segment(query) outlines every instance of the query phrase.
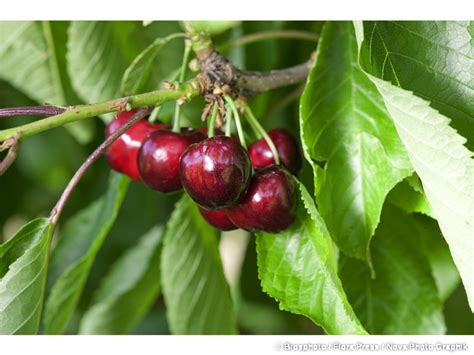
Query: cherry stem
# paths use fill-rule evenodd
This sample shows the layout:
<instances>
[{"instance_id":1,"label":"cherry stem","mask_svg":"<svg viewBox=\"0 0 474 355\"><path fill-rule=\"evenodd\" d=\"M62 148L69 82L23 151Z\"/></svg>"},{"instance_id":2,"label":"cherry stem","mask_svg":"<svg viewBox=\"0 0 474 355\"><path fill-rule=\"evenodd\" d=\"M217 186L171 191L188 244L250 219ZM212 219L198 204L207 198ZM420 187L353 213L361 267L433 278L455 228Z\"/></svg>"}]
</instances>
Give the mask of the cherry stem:
<instances>
[{"instance_id":1,"label":"cherry stem","mask_svg":"<svg viewBox=\"0 0 474 355\"><path fill-rule=\"evenodd\" d=\"M57 115L63 113L66 109L61 107L42 105L43 106L20 107L8 108L4 108L0 109L0 117L28 116L52 116Z\"/></svg>"},{"instance_id":2,"label":"cherry stem","mask_svg":"<svg viewBox=\"0 0 474 355\"><path fill-rule=\"evenodd\" d=\"M228 106L226 112L226 121L225 132L225 136L230 137L231 135L231 127L233 115L233 112Z\"/></svg>"},{"instance_id":3,"label":"cherry stem","mask_svg":"<svg viewBox=\"0 0 474 355\"><path fill-rule=\"evenodd\" d=\"M254 115L251 109L248 104L242 102L243 107L249 122L253 127L253 128L257 130L265 140L269 147L271 151L275 161L275 164L279 165L280 163L279 155L275 145L265 130L260 124Z\"/></svg>"},{"instance_id":4,"label":"cherry stem","mask_svg":"<svg viewBox=\"0 0 474 355\"><path fill-rule=\"evenodd\" d=\"M148 121L152 123L156 122L156 121L158 118L159 113L161 110L162 106L156 106L151 112L149 118L148 116Z\"/></svg>"},{"instance_id":5,"label":"cherry stem","mask_svg":"<svg viewBox=\"0 0 474 355\"><path fill-rule=\"evenodd\" d=\"M90 166L98 159L109 146L134 124L149 114L150 110L148 107L142 107L129 119L129 121L108 137L86 160L79 168L69 182L58 201L52 210L49 218L51 223L55 226L62 212L74 189Z\"/></svg>"},{"instance_id":6,"label":"cherry stem","mask_svg":"<svg viewBox=\"0 0 474 355\"><path fill-rule=\"evenodd\" d=\"M253 132L257 140L262 139L260 138L264 138L263 137L259 129L255 125L253 121L250 120L248 121Z\"/></svg>"},{"instance_id":7,"label":"cherry stem","mask_svg":"<svg viewBox=\"0 0 474 355\"><path fill-rule=\"evenodd\" d=\"M190 55L192 47L191 45L191 41L189 39L185 39L185 46L184 50L182 63L179 76L179 81L180 85L184 81L186 73L186 70ZM180 132L180 110L181 106L179 100L178 100L175 105L175 110L173 124L173 132L178 133Z\"/></svg>"},{"instance_id":8,"label":"cherry stem","mask_svg":"<svg viewBox=\"0 0 474 355\"><path fill-rule=\"evenodd\" d=\"M230 96L226 95L224 97L225 100L229 105L233 113L234 118L240 143L244 148L247 148L243 131L242 127L239 113L236 107L234 102Z\"/></svg>"},{"instance_id":9,"label":"cherry stem","mask_svg":"<svg viewBox=\"0 0 474 355\"><path fill-rule=\"evenodd\" d=\"M214 136L215 130L215 124L217 116L218 110L218 104L216 103L214 103L212 113L209 120L208 125L208 137L210 138Z\"/></svg>"}]
</instances>

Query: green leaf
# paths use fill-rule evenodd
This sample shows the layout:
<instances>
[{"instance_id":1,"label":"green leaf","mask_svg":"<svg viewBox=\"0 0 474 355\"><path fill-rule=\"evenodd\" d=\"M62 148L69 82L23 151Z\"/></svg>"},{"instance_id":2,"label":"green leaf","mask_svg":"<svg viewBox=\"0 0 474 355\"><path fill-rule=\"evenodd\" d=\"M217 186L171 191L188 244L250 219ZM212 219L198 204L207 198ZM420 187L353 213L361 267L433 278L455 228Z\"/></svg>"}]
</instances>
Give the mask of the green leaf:
<instances>
[{"instance_id":1,"label":"green leaf","mask_svg":"<svg viewBox=\"0 0 474 355\"><path fill-rule=\"evenodd\" d=\"M349 300L362 323L371 334L441 334L445 332L445 328L442 310L442 304L439 298L435 282L431 273L430 264L426 255L421 251L424 247L420 235L428 230L419 228L416 218L403 212L395 207L386 205L382 214L382 218L372 242L371 250L373 265L377 272L376 279L372 278L369 268L358 260L341 255L340 262L340 276ZM436 235L426 235L426 238L436 237Z\"/></svg>"},{"instance_id":2,"label":"green leaf","mask_svg":"<svg viewBox=\"0 0 474 355\"><path fill-rule=\"evenodd\" d=\"M127 68L121 81L121 90L124 95L130 95L139 93L143 90L150 78L150 75L152 71L156 56L157 56L163 46L171 40L181 35L180 33L163 38L158 38L135 58L128 68ZM160 82L159 78L153 77L154 82Z\"/></svg>"},{"instance_id":3,"label":"green leaf","mask_svg":"<svg viewBox=\"0 0 474 355\"><path fill-rule=\"evenodd\" d=\"M461 275L472 310L474 310L474 274L472 270L472 260L474 260L474 163L473 154L464 146L465 138L456 133L454 129L449 126L449 119L431 108L427 102L417 97L411 93L379 79L372 77L383 96L387 107L397 128L398 133L408 152L411 161L423 185L426 196L439 223L442 232L450 248L455 263Z\"/></svg>"},{"instance_id":4,"label":"green leaf","mask_svg":"<svg viewBox=\"0 0 474 355\"><path fill-rule=\"evenodd\" d=\"M445 302L447 299L457 287L460 281L460 277L450 253L448 246L442 235L440 230L436 222L423 216L415 216L417 224L417 227L422 231L419 233L423 250L427 256L438 291L439 296L442 302Z\"/></svg>"},{"instance_id":5,"label":"green leaf","mask_svg":"<svg viewBox=\"0 0 474 355\"><path fill-rule=\"evenodd\" d=\"M219 34L228 30L240 24L240 21L191 21L192 24L194 28L198 31L202 31L207 32L213 35Z\"/></svg>"},{"instance_id":6,"label":"green leaf","mask_svg":"<svg viewBox=\"0 0 474 355\"><path fill-rule=\"evenodd\" d=\"M474 150L474 45L474 22L448 21L380 21L378 22L364 22L363 31L366 39L361 48L361 64L371 74L377 77L388 81L397 86L413 92L422 98L429 101L431 106L444 115L452 119L452 126L468 139L468 147Z\"/></svg>"},{"instance_id":7,"label":"green leaf","mask_svg":"<svg viewBox=\"0 0 474 355\"><path fill-rule=\"evenodd\" d=\"M316 194L319 210L326 223L328 230L340 249L348 255L370 262L369 249L370 240L377 226L385 197L394 186L405 177L412 173L412 168L404 148L376 87L359 67L357 60L357 44L352 25L348 22L328 22L322 32L315 63L311 71L300 103L301 133L305 155L314 168L317 161L325 162L324 169L316 175Z\"/></svg>"},{"instance_id":8,"label":"green leaf","mask_svg":"<svg viewBox=\"0 0 474 355\"><path fill-rule=\"evenodd\" d=\"M306 316L319 325L329 334L367 334L357 318L348 302L337 273L337 262L331 239L323 221L317 211L313 201L302 184L299 184L300 196L296 220L290 228L277 234L257 233L258 270L263 290L278 301L282 309Z\"/></svg>"},{"instance_id":9,"label":"green leaf","mask_svg":"<svg viewBox=\"0 0 474 355\"><path fill-rule=\"evenodd\" d=\"M48 219L44 218L38 218L26 224L11 238L0 246L0 334L4 335L15 334L36 334L38 331L44 295L48 263L49 249L53 228Z\"/></svg>"},{"instance_id":10,"label":"green leaf","mask_svg":"<svg viewBox=\"0 0 474 355\"><path fill-rule=\"evenodd\" d=\"M173 213L168 223L164 239L161 262L163 292L167 309L167 316L170 329L173 334L236 334L236 320L229 287L225 279L218 249L218 233L203 220L196 206L186 194L177 204Z\"/></svg>"},{"instance_id":11,"label":"green leaf","mask_svg":"<svg viewBox=\"0 0 474 355\"><path fill-rule=\"evenodd\" d=\"M58 64L53 42L50 36L46 37L48 27L47 23L28 21L17 22L1 21L0 26L0 79L7 81L36 101L43 103L45 102L53 104L61 105L65 104L65 96L59 72Z\"/></svg>"},{"instance_id":12,"label":"green leaf","mask_svg":"<svg viewBox=\"0 0 474 355\"><path fill-rule=\"evenodd\" d=\"M126 192L129 181L127 177L112 172L108 190L104 196L80 212L67 222L58 237L58 244L52 254L50 270L48 274L48 288L49 294L46 304L43 320L46 334L59 334L63 333L76 307L91 267L97 254L114 222Z\"/></svg>"},{"instance_id":13,"label":"green leaf","mask_svg":"<svg viewBox=\"0 0 474 355\"><path fill-rule=\"evenodd\" d=\"M408 213L412 213L416 212L424 214L430 217L435 218L433 212L429 203L423 191L416 190L410 183L406 178L405 180L396 185L390 192L387 197L387 201Z\"/></svg>"},{"instance_id":14,"label":"green leaf","mask_svg":"<svg viewBox=\"0 0 474 355\"><path fill-rule=\"evenodd\" d=\"M66 57L67 51L67 42L68 30L70 22L64 21L53 21L51 22L43 22L43 27L45 35L51 48L50 52L56 56L56 60L57 76L60 77L65 99L64 105L74 105L82 103L72 87L67 68L67 61ZM69 133L81 144L85 144L90 143L95 136L95 131L96 127L94 122L90 120L81 120L64 126Z\"/></svg>"},{"instance_id":15,"label":"green leaf","mask_svg":"<svg viewBox=\"0 0 474 355\"><path fill-rule=\"evenodd\" d=\"M69 65L69 72L73 86L81 98L88 103L94 103L109 100L120 96L120 85L123 74L131 61L139 52L136 38L133 37L138 31L134 23L127 22L85 21L73 21L69 29L68 52L67 56Z\"/></svg>"},{"instance_id":16,"label":"green leaf","mask_svg":"<svg viewBox=\"0 0 474 355\"><path fill-rule=\"evenodd\" d=\"M407 150L414 168L422 183L426 196L439 223L442 232L448 244L455 263L461 276L471 308L474 312L474 274L472 270L472 261L474 257L474 164L473 153L466 148L466 139L455 131L450 125L450 119L430 107L430 103L416 96L412 93L373 76L369 75L370 79L375 83L383 97L387 108L394 122L400 137ZM355 24L359 48L364 48L367 44L360 22ZM455 36L450 41L452 46L459 45ZM365 65L370 58L361 61Z\"/></svg>"},{"instance_id":17,"label":"green leaf","mask_svg":"<svg viewBox=\"0 0 474 355\"><path fill-rule=\"evenodd\" d=\"M4 21L0 23L0 79L5 80L40 104L47 103L56 105L77 104L77 98L72 89L66 69L66 38L67 22L27 21L18 22ZM93 133L91 125L82 122L66 125L67 130L81 143L85 144L91 140Z\"/></svg>"},{"instance_id":18,"label":"green leaf","mask_svg":"<svg viewBox=\"0 0 474 355\"><path fill-rule=\"evenodd\" d=\"M93 304L83 317L81 322L79 334L126 334L133 330L137 324L148 311L159 294L160 288L160 259L161 243L163 232L162 228L156 227L143 236L136 246L130 249L112 266L111 270L105 277L100 288L95 295Z\"/></svg>"}]
</instances>

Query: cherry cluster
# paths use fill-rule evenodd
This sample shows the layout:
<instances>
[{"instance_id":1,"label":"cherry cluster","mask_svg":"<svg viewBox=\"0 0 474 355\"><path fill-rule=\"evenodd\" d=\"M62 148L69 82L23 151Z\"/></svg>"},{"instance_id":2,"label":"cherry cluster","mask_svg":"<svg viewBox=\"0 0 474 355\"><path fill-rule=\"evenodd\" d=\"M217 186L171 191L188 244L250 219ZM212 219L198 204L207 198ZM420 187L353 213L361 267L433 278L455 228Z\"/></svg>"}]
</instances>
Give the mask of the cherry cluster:
<instances>
[{"instance_id":1,"label":"cherry cluster","mask_svg":"<svg viewBox=\"0 0 474 355\"><path fill-rule=\"evenodd\" d=\"M271 149L263 138L252 144L246 151L235 138L225 136L218 129L214 137L207 138L207 128L194 129L185 127L178 133L171 131L168 125L161 123L151 123L143 119L132 126L109 147L106 154L110 166L115 170L125 174L135 180L141 180L152 189L166 193L176 191L183 187L192 199L198 204L200 213L208 223L218 229L226 231L242 228L248 231L278 232L286 229L293 223L295 216L295 184L291 173L296 175L301 167L301 157L296 140L289 132L283 129L274 129L268 134L275 146L279 155L281 165L276 165ZM106 128L106 136L110 136L130 119L137 111L120 112Z\"/></svg>"}]
</instances>

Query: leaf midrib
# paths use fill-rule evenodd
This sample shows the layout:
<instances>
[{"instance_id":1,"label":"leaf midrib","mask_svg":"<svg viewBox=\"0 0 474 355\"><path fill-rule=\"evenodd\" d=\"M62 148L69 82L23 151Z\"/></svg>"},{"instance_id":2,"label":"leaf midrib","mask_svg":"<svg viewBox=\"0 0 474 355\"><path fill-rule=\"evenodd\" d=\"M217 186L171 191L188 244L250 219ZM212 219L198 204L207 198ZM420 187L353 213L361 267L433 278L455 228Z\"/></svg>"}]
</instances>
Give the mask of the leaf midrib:
<instances>
[{"instance_id":1,"label":"leaf midrib","mask_svg":"<svg viewBox=\"0 0 474 355\"><path fill-rule=\"evenodd\" d=\"M58 103L62 105L66 103L66 99L64 87L59 70L59 66L57 58L57 54L55 45L51 30L51 27L48 21L41 22L42 28L49 59L49 64L52 80L54 82L53 86L56 90L59 98L62 102Z\"/></svg>"}]
</instances>

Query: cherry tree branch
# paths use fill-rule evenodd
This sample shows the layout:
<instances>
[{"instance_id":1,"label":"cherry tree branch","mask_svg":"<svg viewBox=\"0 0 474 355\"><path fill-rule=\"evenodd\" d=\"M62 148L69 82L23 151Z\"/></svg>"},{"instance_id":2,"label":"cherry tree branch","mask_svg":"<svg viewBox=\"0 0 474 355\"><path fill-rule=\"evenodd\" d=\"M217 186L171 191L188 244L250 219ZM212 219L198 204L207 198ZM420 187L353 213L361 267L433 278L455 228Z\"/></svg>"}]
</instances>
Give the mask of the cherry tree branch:
<instances>
[{"instance_id":1,"label":"cherry tree branch","mask_svg":"<svg viewBox=\"0 0 474 355\"><path fill-rule=\"evenodd\" d=\"M65 205L69 199L72 192L88 169L104 152L114 141L133 125L148 114L150 113L151 109L147 107L142 107L130 119L130 120L107 138L85 161L76 172L69 182L55 206L52 210L50 216L50 221L54 226L57 222L59 217L63 210Z\"/></svg>"},{"instance_id":2,"label":"cherry tree branch","mask_svg":"<svg viewBox=\"0 0 474 355\"><path fill-rule=\"evenodd\" d=\"M242 71L239 73L236 85L241 89L252 94L269 91L277 88L294 84L304 81L307 77L313 62L312 58L306 62L296 66L280 70L274 70L266 72L250 71Z\"/></svg>"},{"instance_id":3,"label":"cherry tree branch","mask_svg":"<svg viewBox=\"0 0 474 355\"><path fill-rule=\"evenodd\" d=\"M0 130L0 148L9 149L8 154L0 166L0 171L4 171L14 161L20 139L56 127L80 120L111 112L138 109L131 119L123 126L111 135L89 156L72 177L50 214L50 221L55 226L61 214L74 189L89 168L117 138L135 123L150 113L151 109L168 101L177 100L183 101L199 95L213 94L219 91L236 96L250 96L257 93L296 83L305 80L312 63L312 58L306 62L295 67L267 72L242 71L236 68L230 61L215 50L209 36L195 31L190 23L185 23L186 32L199 63L201 74L185 83L176 84L168 83L167 88L146 93L126 97L101 103L65 107L43 106L0 109L0 117L9 117L21 115L32 115L49 116L43 119L13 128Z\"/></svg>"},{"instance_id":4,"label":"cherry tree branch","mask_svg":"<svg viewBox=\"0 0 474 355\"><path fill-rule=\"evenodd\" d=\"M304 81L308 74L313 62L313 56L305 63L289 68L267 72L243 71L237 68L226 58L216 51L209 36L195 30L190 23L185 22L186 33L191 42L202 73L193 79L179 85L170 85L169 88L95 104L63 107L45 106L10 108L0 110L0 117L7 117L19 115L40 115L49 117L31 123L8 129L0 130L0 143L15 136L18 140L47 130L73 122L111 112L147 106L158 106L168 101L188 99L200 95L213 94L216 88L236 97L241 96L248 97L263 92Z\"/></svg>"},{"instance_id":5,"label":"cherry tree branch","mask_svg":"<svg viewBox=\"0 0 474 355\"><path fill-rule=\"evenodd\" d=\"M0 131L0 142L5 140L16 135L19 139L33 135L49 129L80 120L111 112L120 111L147 106L158 106L166 102L183 98L186 99L199 95L201 91L200 77L197 77L177 86L172 85L169 88L131 96L96 104L72 106L66 107L62 113L24 125ZM7 110L15 110L15 108Z\"/></svg>"},{"instance_id":6,"label":"cherry tree branch","mask_svg":"<svg viewBox=\"0 0 474 355\"><path fill-rule=\"evenodd\" d=\"M205 33L196 31L190 22L185 22L185 28L188 36L192 42L192 46L198 60L203 77L208 80L208 87L212 87L212 84L216 84L226 91L230 92L235 96L251 96L263 92L269 91L277 88L294 84L306 80L308 74L314 60L314 55L311 55L308 61L296 66L280 70L275 70L266 72L248 71L241 70L237 68L224 56L215 49L209 36Z\"/></svg>"}]
</instances>

